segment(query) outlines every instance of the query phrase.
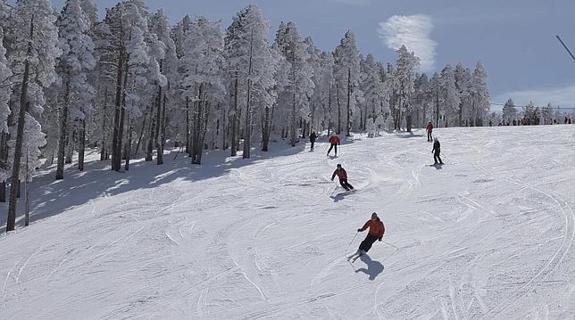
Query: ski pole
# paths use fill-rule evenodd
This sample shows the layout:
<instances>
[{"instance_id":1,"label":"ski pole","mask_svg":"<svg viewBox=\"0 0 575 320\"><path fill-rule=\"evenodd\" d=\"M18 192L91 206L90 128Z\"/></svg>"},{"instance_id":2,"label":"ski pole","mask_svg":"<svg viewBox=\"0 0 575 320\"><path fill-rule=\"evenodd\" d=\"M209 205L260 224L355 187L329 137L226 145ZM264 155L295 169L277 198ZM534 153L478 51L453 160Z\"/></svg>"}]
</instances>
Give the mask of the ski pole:
<instances>
[{"instance_id":1,"label":"ski pole","mask_svg":"<svg viewBox=\"0 0 575 320\"><path fill-rule=\"evenodd\" d=\"M357 236L359 232L356 232L353 238L349 243L345 251L346 252L347 252L349 248Z\"/></svg>"}]
</instances>

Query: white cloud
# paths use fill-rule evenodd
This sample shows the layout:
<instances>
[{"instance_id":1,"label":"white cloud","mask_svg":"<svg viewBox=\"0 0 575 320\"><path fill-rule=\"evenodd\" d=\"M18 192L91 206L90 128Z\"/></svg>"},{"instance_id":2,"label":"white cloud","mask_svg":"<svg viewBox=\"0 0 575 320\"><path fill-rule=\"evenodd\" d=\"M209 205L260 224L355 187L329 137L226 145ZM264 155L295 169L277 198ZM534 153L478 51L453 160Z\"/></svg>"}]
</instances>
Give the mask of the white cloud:
<instances>
[{"instance_id":1,"label":"white cloud","mask_svg":"<svg viewBox=\"0 0 575 320\"><path fill-rule=\"evenodd\" d=\"M414 15L406 16L394 15L384 22L379 23L379 27L377 31L380 37L388 48L395 50L399 49L404 44L409 50L414 52L420 59L421 65L421 71L425 72L434 70L435 56L436 55L435 48L437 43L430 38L431 32L434 26L430 17L425 15Z\"/></svg>"},{"instance_id":2,"label":"white cloud","mask_svg":"<svg viewBox=\"0 0 575 320\"><path fill-rule=\"evenodd\" d=\"M535 89L516 91L500 94L493 98L493 103L505 103L510 97L516 105L525 105L532 101L535 105L542 106L550 103L555 106L568 107L575 107L575 83L564 87Z\"/></svg>"}]
</instances>

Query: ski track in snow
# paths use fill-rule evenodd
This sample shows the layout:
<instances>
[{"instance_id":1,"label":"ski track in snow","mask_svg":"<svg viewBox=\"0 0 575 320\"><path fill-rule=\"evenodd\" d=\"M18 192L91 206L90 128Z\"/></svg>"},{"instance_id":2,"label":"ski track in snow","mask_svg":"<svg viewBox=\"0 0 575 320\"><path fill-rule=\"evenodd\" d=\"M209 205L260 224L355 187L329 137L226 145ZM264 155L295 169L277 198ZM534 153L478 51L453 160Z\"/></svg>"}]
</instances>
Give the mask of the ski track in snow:
<instances>
[{"instance_id":1,"label":"ski track in snow","mask_svg":"<svg viewBox=\"0 0 575 320\"><path fill-rule=\"evenodd\" d=\"M327 143L316 143L316 151L288 149L276 151L275 157L250 161L239 159L221 164L222 172L195 180L179 169L187 167L187 159L168 162L166 168L153 167L150 174L142 167L143 183L120 177L111 184L93 185L102 195L0 238L1 312L8 319L451 319L575 319L575 249L575 215L570 199L575 198L572 135L572 126L439 129L445 167L432 167L431 146L424 137L387 134L374 140L359 136L340 146L338 157L326 157ZM384 242L375 242L367 260L359 259L351 264L344 258L355 250L366 234L359 234L344 253L355 232L376 210L387 225ZM342 163L358 192L344 194L338 182L329 180L337 163ZM54 183L47 190L56 191L64 187Z\"/></svg>"}]
</instances>

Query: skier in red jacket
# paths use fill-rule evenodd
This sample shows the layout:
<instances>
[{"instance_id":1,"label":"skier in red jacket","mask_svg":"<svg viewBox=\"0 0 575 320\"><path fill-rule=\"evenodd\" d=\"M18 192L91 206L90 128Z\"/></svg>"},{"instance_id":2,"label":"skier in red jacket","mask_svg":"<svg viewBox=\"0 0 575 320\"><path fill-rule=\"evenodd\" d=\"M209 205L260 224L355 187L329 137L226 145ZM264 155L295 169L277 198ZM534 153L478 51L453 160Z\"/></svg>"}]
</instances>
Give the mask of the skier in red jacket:
<instances>
[{"instance_id":1,"label":"skier in red jacket","mask_svg":"<svg viewBox=\"0 0 575 320\"><path fill-rule=\"evenodd\" d=\"M332 149L335 149L335 156L337 156L337 147L340 143L340 139L337 135L333 135L329 138L330 146L330 147L327 153L328 157Z\"/></svg>"},{"instance_id":2,"label":"skier in red jacket","mask_svg":"<svg viewBox=\"0 0 575 320\"><path fill-rule=\"evenodd\" d=\"M361 243L357 252L347 258L350 260L353 258L353 261L370 250L373 244L377 240L382 241L382 238L385 232L385 226L379 218L376 212L372 212L371 219L366 222L363 227L357 230L357 232L362 232L369 228L368 235Z\"/></svg>"},{"instance_id":3,"label":"skier in red jacket","mask_svg":"<svg viewBox=\"0 0 575 320\"><path fill-rule=\"evenodd\" d=\"M354 190L354 187L350 184L348 183L347 178L347 174L346 170L342 168L341 164L337 164L337 167L332 176L331 180L333 181L336 175L338 176L340 184L346 191Z\"/></svg>"},{"instance_id":4,"label":"skier in red jacket","mask_svg":"<svg viewBox=\"0 0 575 320\"><path fill-rule=\"evenodd\" d=\"M432 136L433 126L431 121L429 121L426 128L427 134L427 140L428 142L433 141Z\"/></svg>"}]
</instances>

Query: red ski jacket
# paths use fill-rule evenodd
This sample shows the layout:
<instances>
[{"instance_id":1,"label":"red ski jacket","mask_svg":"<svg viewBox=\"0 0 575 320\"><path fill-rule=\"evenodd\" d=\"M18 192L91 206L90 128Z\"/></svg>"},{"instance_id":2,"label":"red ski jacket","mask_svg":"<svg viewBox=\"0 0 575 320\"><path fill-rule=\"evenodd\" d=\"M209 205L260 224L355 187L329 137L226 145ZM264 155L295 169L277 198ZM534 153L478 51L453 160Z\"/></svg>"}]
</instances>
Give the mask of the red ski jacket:
<instances>
[{"instance_id":1,"label":"red ski jacket","mask_svg":"<svg viewBox=\"0 0 575 320\"><path fill-rule=\"evenodd\" d=\"M332 136L331 136L329 140L330 144L335 144L339 145L340 143L340 138L338 136L334 135Z\"/></svg>"},{"instance_id":2,"label":"red ski jacket","mask_svg":"<svg viewBox=\"0 0 575 320\"><path fill-rule=\"evenodd\" d=\"M426 128L428 132L432 132L433 128L433 125L430 123L429 123Z\"/></svg>"},{"instance_id":3,"label":"red ski jacket","mask_svg":"<svg viewBox=\"0 0 575 320\"><path fill-rule=\"evenodd\" d=\"M332 180L334 179L336 175L338 176L340 180L342 179L347 180L347 174L345 170L345 169L341 168L343 169L336 169L333 174L332 176Z\"/></svg>"},{"instance_id":4,"label":"red ski jacket","mask_svg":"<svg viewBox=\"0 0 575 320\"><path fill-rule=\"evenodd\" d=\"M359 230L364 231L368 228L369 228L369 235L371 235L376 236L379 240L383 236L385 232L385 228L384 225L378 217L375 221L371 219L365 223L365 225Z\"/></svg>"}]
</instances>

